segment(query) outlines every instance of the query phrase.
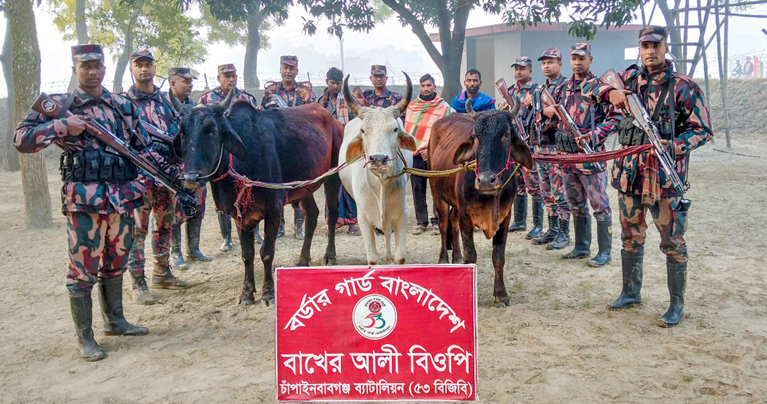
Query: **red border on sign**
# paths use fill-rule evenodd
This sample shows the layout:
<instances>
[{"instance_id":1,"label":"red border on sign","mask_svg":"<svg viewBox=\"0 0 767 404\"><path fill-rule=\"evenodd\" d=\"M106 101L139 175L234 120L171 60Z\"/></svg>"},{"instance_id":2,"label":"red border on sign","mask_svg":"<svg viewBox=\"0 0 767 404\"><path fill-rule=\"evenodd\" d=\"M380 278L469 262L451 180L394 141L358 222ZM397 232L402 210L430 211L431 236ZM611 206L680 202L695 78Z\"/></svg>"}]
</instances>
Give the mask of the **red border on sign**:
<instances>
[{"instance_id":1,"label":"red border on sign","mask_svg":"<svg viewBox=\"0 0 767 404\"><path fill-rule=\"evenodd\" d=\"M477 401L477 294L476 265L408 265L404 266L356 266L277 268L275 276L275 368L277 401L281 402L460 401Z\"/></svg>"}]
</instances>

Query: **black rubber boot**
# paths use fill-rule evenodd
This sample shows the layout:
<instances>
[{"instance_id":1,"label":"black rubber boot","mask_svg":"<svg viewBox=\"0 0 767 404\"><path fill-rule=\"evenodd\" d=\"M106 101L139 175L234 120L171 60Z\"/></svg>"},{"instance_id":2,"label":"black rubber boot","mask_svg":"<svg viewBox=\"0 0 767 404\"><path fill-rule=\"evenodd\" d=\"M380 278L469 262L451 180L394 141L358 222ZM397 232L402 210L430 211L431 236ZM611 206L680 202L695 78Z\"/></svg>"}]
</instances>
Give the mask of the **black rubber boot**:
<instances>
[{"instance_id":1,"label":"black rubber boot","mask_svg":"<svg viewBox=\"0 0 767 404\"><path fill-rule=\"evenodd\" d=\"M223 213L219 212L218 215L218 219L220 227L221 234L223 239L223 242L218 250L225 252L230 251L233 247L231 240L231 228L232 230L231 218L227 215Z\"/></svg>"},{"instance_id":2,"label":"black rubber boot","mask_svg":"<svg viewBox=\"0 0 767 404\"><path fill-rule=\"evenodd\" d=\"M670 306L666 313L661 316L658 321L658 325L662 327L671 327L677 325L683 318L684 314L683 310L686 285L687 263L670 262L667 257L667 280L670 297Z\"/></svg>"},{"instance_id":3,"label":"black rubber boot","mask_svg":"<svg viewBox=\"0 0 767 404\"><path fill-rule=\"evenodd\" d=\"M612 231L612 224L611 219L604 221L597 221L597 226L598 244L599 250L596 256L593 257L588 263L589 266L594 267L602 267L611 261Z\"/></svg>"},{"instance_id":4,"label":"black rubber boot","mask_svg":"<svg viewBox=\"0 0 767 404\"><path fill-rule=\"evenodd\" d=\"M533 220L533 227L530 232L527 233L525 237L527 240L531 240L535 238L540 237L543 233L543 223L544 207L543 200L541 196L533 196L533 204L532 208Z\"/></svg>"},{"instance_id":5,"label":"black rubber boot","mask_svg":"<svg viewBox=\"0 0 767 404\"><path fill-rule=\"evenodd\" d=\"M104 323L104 330L107 335L144 335L148 333L148 329L145 327L135 326L127 322L123 314L122 293L122 277L118 277L105 280L99 280L99 295Z\"/></svg>"},{"instance_id":6,"label":"black rubber boot","mask_svg":"<svg viewBox=\"0 0 767 404\"><path fill-rule=\"evenodd\" d=\"M532 240L532 244L536 245L540 245L547 244L555 240L556 236L561 231L559 226L560 222L558 216L548 216L548 228L547 232L540 236Z\"/></svg>"},{"instance_id":7,"label":"black rubber boot","mask_svg":"<svg viewBox=\"0 0 767 404\"><path fill-rule=\"evenodd\" d=\"M616 300L608 304L609 308L614 309L621 309L630 307L636 305L641 304L641 293L643 265L643 252L633 252L621 251L622 271L623 284L621 294Z\"/></svg>"},{"instance_id":8,"label":"black rubber boot","mask_svg":"<svg viewBox=\"0 0 767 404\"><path fill-rule=\"evenodd\" d=\"M514 203L513 202L514 222L508 227L508 232L522 231L526 230L527 204L527 195L522 196L516 196Z\"/></svg>"},{"instance_id":9,"label":"black rubber boot","mask_svg":"<svg viewBox=\"0 0 767 404\"><path fill-rule=\"evenodd\" d=\"M304 233L304 221L305 217L304 212L297 205L294 209L294 214L295 236L296 239L303 240L305 236Z\"/></svg>"},{"instance_id":10,"label":"black rubber boot","mask_svg":"<svg viewBox=\"0 0 767 404\"><path fill-rule=\"evenodd\" d=\"M256 226L254 234L255 242L258 244L263 244L263 238L260 233L260 223Z\"/></svg>"},{"instance_id":11,"label":"black rubber boot","mask_svg":"<svg viewBox=\"0 0 767 404\"><path fill-rule=\"evenodd\" d=\"M82 358L87 361L97 361L106 357L106 354L95 340L92 328L92 298L90 292L70 292L69 295L71 312L77 337L78 349Z\"/></svg>"},{"instance_id":12,"label":"black rubber boot","mask_svg":"<svg viewBox=\"0 0 767 404\"><path fill-rule=\"evenodd\" d=\"M285 215L285 209L283 206L282 213L279 229L278 227L277 238L284 236Z\"/></svg>"},{"instance_id":13,"label":"black rubber boot","mask_svg":"<svg viewBox=\"0 0 767 404\"><path fill-rule=\"evenodd\" d=\"M207 262L212 260L212 258L205 255L201 252L199 248L201 228L202 219L193 217L188 219L186 224L187 240L187 256L190 261L198 261Z\"/></svg>"},{"instance_id":14,"label":"black rubber boot","mask_svg":"<svg viewBox=\"0 0 767 404\"><path fill-rule=\"evenodd\" d=\"M573 215L574 220L575 242L574 249L569 253L563 255L563 259L571 259L588 257L590 256L591 234L591 225L590 216L577 216Z\"/></svg>"},{"instance_id":15,"label":"black rubber boot","mask_svg":"<svg viewBox=\"0 0 767 404\"><path fill-rule=\"evenodd\" d=\"M180 246L181 244L181 224L173 225L171 229L171 246L170 257L173 267L180 270L187 269L188 265L185 261L182 254Z\"/></svg>"},{"instance_id":16,"label":"black rubber boot","mask_svg":"<svg viewBox=\"0 0 767 404\"><path fill-rule=\"evenodd\" d=\"M546 250L556 250L563 249L569 245L571 241L569 234L569 220L565 220L559 219L559 231L555 238L552 242L547 245Z\"/></svg>"}]
</instances>

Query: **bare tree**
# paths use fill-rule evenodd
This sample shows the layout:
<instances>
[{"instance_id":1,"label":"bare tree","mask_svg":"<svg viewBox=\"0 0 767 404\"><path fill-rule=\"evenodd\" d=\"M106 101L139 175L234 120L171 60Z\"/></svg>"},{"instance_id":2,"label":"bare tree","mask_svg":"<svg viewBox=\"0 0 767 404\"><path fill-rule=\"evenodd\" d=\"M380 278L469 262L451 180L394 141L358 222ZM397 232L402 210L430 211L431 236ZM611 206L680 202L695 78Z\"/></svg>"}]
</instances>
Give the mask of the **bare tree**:
<instances>
[{"instance_id":1,"label":"bare tree","mask_svg":"<svg viewBox=\"0 0 767 404\"><path fill-rule=\"evenodd\" d=\"M14 104L14 91L12 75L12 36L10 30L10 20L6 17L6 32L0 57L0 64L2 67L7 89L7 114L6 127L0 130L4 130L3 136L0 137L3 142L3 148L0 149L4 154L5 160L5 164L4 168L8 171L17 171L20 169L18 153L12 145L13 131L15 127L13 104Z\"/></svg>"}]
</instances>

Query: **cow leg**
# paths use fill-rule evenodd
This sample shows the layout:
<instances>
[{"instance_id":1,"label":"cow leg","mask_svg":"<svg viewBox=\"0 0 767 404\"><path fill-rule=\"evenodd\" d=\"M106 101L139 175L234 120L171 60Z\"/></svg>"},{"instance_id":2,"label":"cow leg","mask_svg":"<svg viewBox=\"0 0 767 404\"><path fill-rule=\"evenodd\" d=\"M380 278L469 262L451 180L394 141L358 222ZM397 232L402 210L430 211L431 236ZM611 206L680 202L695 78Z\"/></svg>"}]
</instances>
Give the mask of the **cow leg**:
<instances>
[{"instance_id":1,"label":"cow leg","mask_svg":"<svg viewBox=\"0 0 767 404\"><path fill-rule=\"evenodd\" d=\"M406 254L407 248L406 244L407 224L407 216L403 213L401 217L394 221L395 250L394 254L395 264L402 265L406 263ZM402 212L406 212L406 208L404 205Z\"/></svg>"},{"instance_id":2,"label":"cow leg","mask_svg":"<svg viewBox=\"0 0 767 404\"><path fill-rule=\"evenodd\" d=\"M450 229L448 224L450 219L449 216L449 206L435 197L434 202L438 217L438 226L440 231L441 245L439 259L438 263L443 264L449 263L447 249L447 245L448 237L452 237L452 232L448 233Z\"/></svg>"},{"instance_id":3,"label":"cow leg","mask_svg":"<svg viewBox=\"0 0 767 404\"><path fill-rule=\"evenodd\" d=\"M380 257L377 251L375 239L375 225L371 222L365 220L362 216L358 216L360 230L363 240L365 246L367 263L369 265L376 265L379 263Z\"/></svg>"},{"instance_id":4,"label":"cow leg","mask_svg":"<svg viewBox=\"0 0 767 404\"><path fill-rule=\"evenodd\" d=\"M452 263L458 263L463 262L463 259L460 240L460 222L458 218L458 208L452 208L449 212L450 230L451 230L449 235L452 246Z\"/></svg>"},{"instance_id":5,"label":"cow leg","mask_svg":"<svg viewBox=\"0 0 767 404\"><path fill-rule=\"evenodd\" d=\"M385 250L385 258L383 262L384 265L388 265L391 261L392 263L391 242L392 230L393 222L385 215L383 220L382 220L384 228Z\"/></svg>"},{"instance_id":6,"label":"cow leg","mask_svg":"<svg viewBox=\"0 0 767 404\"><path fill-rule=\"evenodd\" d=\"M245 270L245 275L242 292L239 300L239 304L244 305L249 305L254 304L255 300L254 294L256 291L254 277L254 259L255 255L254 236L254 230L242 230L238 224L237 228L240 241L242 258Z\"/></svg>"},{"instance_id":7,"label":"cow leg","mask_svg":"<svg viewBox=\"0 0 767 404\"><path fill-rule=\"evenodd\" d=\"M325 202L328 212L328 242L325 255L323 261L323 265L336 265L336 259L335 238L336 230L336 226L339 215L339 194L341 182L339 175L333 175L327 179L324 185L325 198Z\"/></svg>"},{"instance_id":8,"label":"cow leg","mask_svg":"<svg viewBox=\"0 0 767 404\"><path fill-rule=\"evenodd\" d=\"M297 266L309 266L311 262L311 244L316 227L319 213L319 210L314 199L313 195L310 195L300 201L300 208L304 211L306 219L305 222L305 236Z\"/></svg>"},{"instance_id":9,"label":"cow leg","mask_svg":"<svg viewBox=\"0 0 767 404\"><path fill-rule=\"evenodd\" d=\"M463 242L463 246L465 255L463 263L477 263L477 254L474 243L473 236L474 234L473 230L474 226L471 219L466 211L458 211L458 220L460 224L460 229Z\"/></svg>"},{"instance_id":10,"label":"cow leg","mask_svg":"<svg viewBox=\"0 0 767 404\"><path fill-rule=\"evenodd\" d=\"M494 268L494 292L495 302L499 308L504 308L510 306L510 300L506 290L504 279L505 255L506 244L508 232L503 230L508 229L511 215L507 215L500 225L493 239L493 247L492 260Z\"/></svg>"},{"instance_id":11,"label":"cow leg","mask_svg":"<svg viewBox=\"0 0 767 404\"><path fill-rule=\"evenodd\" d=\"M266 214L264 221L264 241L261 247L260 253L262 262L264 267L264 280L262 288L262 292L261 301L267 305L274 303L275 295L272 271L277 234L280 226L282 207Z\"/></svg>"}]
</instances>

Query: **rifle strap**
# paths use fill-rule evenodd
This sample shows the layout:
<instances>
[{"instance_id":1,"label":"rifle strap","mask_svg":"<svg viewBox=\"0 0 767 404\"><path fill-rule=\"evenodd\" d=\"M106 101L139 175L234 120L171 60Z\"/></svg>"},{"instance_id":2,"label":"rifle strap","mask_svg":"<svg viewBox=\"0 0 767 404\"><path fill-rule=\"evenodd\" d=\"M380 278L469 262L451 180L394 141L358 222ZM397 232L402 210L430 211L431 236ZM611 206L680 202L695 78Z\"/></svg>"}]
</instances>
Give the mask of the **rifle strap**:
<instances>
[{"instance_id":1,"label":"rifle strap","mask_svg":"<svg viewBox=\"0 0 767 404\"><path fill-rule=\"evenodd\" d=\"M60 119L64 117L66 113L71 107L74 101L75 96L74 98L73 94L68 93L67 95L66 93L66 100L62 106L60 112L56 117L56 119Z\"/></svg>"}]
</instances>

